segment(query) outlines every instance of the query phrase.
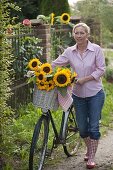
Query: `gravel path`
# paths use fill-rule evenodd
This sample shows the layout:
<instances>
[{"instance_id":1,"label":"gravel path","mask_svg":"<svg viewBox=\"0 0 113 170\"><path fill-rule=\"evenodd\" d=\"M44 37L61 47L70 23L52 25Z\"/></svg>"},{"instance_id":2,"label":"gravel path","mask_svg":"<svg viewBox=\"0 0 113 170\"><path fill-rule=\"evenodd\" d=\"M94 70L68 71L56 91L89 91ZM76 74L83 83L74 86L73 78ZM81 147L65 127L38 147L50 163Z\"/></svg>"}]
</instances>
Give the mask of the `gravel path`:
<instances>
[{"instance_id":1,"label":"gravel path","mask_svg":"<svg viewBox=\"0 0 113 170\"><path fill-rule=\"evenodd\" d=\"M94 170L113 170L113 131L109 131L108 134L101 139L100 138L99 146L97 151L95 160L96 162L96 168L95 166ZM84 148L81 152L81 150L79 150L77 155L73 157L65 158L67 157L63 156L59 163L54 163L54 165L49 165L43 169L46 170L85 170L86 168L86 164L83 160L85 152Z\"/></svg>"}]
</instances>

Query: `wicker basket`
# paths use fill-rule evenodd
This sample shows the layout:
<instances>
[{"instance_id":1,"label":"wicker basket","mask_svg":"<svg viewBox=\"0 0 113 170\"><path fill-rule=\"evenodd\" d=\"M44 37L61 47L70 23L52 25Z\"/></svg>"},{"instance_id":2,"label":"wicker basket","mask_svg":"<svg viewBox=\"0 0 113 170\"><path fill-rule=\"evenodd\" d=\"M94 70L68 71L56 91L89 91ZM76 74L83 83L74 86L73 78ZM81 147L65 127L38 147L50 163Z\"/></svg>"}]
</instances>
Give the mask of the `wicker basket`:
<instances>
[{"instance_id":1,"label":"wicker basket","mask_svg":"<svg viewBox=\"0 0 113 170\"><path fill-rule=\"evenodd\" d=\"M37 107L41 108L46 112L49 108L49 110L53 110L55 111L57 110L59 106L58 99L57 88L53 88L55 89L49 91L43 90L36 89L38 88L35 86L33 96L33 104Z\"/></svg>"}]
</instances>

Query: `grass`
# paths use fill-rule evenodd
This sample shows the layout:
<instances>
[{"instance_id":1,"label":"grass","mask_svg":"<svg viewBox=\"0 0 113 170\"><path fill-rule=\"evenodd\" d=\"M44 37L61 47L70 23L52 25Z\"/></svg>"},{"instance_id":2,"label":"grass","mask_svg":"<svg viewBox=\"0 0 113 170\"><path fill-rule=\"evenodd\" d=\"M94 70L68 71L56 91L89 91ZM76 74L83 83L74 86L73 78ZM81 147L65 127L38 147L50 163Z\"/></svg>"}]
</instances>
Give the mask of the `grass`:
<instances>
[{"instance_id":1,"label":"grass","mask_svg":"<svg viewBox=\"0 0 113 170\"><path fill-rule=\"evenodd\" d=\"M105 49L104 52L105 57L110 58L108 59L113 59L113 50L109 50Z\"/></svg>"},{"instance_id":2,"label":"grass","mask_svg":"<svg viewBox=\"0 0 113 170\"><path fill-rule=\"evenodd\" d=\"M112 128L113 124L112 126L113 118L113 101L112 103L113 99L113 84L108 82L107 83L105 79L103 79L104 87L105 92L106 96L105 102L102 113L102 125L104 126L108 126L106 127Z\"/></svg>"},{"instance_id":3,"label":"grass","mask_svg":"<svg viewBox=\"0 0 113 170\"><path fill-rule=\"evenodd\" d=\"M105 58L106 62L107 67L108 65L112 65L113 67L113 48L112 50L104 49L103 53L104 51L104 53Z\"/></svg>"}]
</instances>

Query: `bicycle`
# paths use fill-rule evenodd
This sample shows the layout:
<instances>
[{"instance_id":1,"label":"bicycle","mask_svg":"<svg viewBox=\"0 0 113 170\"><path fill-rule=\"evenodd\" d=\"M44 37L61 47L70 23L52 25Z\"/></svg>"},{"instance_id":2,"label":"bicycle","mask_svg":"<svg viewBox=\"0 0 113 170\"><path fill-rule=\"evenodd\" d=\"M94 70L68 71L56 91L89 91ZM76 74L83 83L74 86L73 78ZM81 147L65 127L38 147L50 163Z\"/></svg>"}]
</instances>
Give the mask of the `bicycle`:
<instances>
[{"instance_id":1,"label":"bicycle","mask_svg":"<svg viewBox=\"0 0 113 170\"><path fill-rule=\"evenodd\" d=\"M62 117L60 129L60 130L59 134L55 124L55 123L50 110L49 110L46 112L42 112L42 114L36 123L33 135L30 149L29 160L29 170L35 170L33 169L42 170L42 167L43 169L45 158L48 158L46 157L51 156L53 149L57 147L60 143L61 144L63 145L64 153L68 156L66 157L72 156L76 153L80 144L80 138L75 116L73 104L68 110L67 112L63 112ZM49 130L50 122L54 133L54 137L52 143L49 142L49 137L48 139L49 134Z\"/></svg>"}]
</instances>

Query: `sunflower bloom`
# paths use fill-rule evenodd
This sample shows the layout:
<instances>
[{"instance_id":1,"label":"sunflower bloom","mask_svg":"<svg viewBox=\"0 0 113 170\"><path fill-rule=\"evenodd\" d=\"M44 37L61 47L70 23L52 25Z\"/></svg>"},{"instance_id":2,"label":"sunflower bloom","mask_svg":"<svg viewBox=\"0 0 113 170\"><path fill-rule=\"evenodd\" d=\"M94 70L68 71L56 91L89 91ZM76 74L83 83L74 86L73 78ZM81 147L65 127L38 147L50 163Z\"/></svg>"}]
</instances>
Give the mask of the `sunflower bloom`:
<instances>
[{"instance_id":1,"label":"sunflower bloom","mask_svg":"<svg viewBox=\"0 0 113 170\"><path fill-rule=\"evenodd\" d=\"M67 68L63 70L66 71L69 75L70 77L71 75L71 71Z\"/></svg>"},{"instance_id":2,"label":"sunflower bloom","mask_svg":"<svg viewBox=\"0 0 113 170\"><path fill-rule=\"evenodd\" d=\"M70 15L67 13L63 13L60 17L62 23L67 24L69 23L70 19Z\"/></svg>"},{"instance_id":3,"label":"sunflower bloom","mask_svg":"<svg viewBox=\"0 0 113 170\"><path fill-rule=\"evenodd\" d=\"M41 71L45 72L47 74L51 74L52 72L52 68L51 64L47 63L45 63L41 65L40 70Z\"/></svg>"},{"instance_id":4,"label":"sunflower bloom","mask_svg":"<svg viewBox=\"0 0 113 170\"><path fill-rule=\"evenodd\" d=\"M68 85L71 81L70 82L70 77L68 73L64 71L59 71L61 72L57 72L54 76L53 80L54 80L56 86L60 87L64 87Z\"/></svg>"},{"instance_id":5,"label":"sunflower bloom","mask_svg":"<svg viewBox=\"0 0 113 170\"><path fill-rule=\"evenodd\" d=\"M36 76L36 81L40 83L43 82L43 83L48 79L45 77L45 73L42 71L38 73L37 71Z\"/></svg>"},{"instance_id":6,"label":"sunflower bloom","mask_svg":"<svg viewBox=\"0 0 113 170\"><path fill-rule=\"evenodd\" d=\"M46 85L44 83L40 82L41 83L37 83L37 88L40 90L46 90Z\"/></svg>"},{"instance_id":7,"label":"sunflower bloom","mask_svg":"<svg viewBox=\"0 0 113 170\"><path fill-rule=\"evenodd\" d=\"M54 18L55 14L53 13L51 13L51 24L52 26L54 22Z\"/></svg>"},{"instance_id":8,"label":"sunflower bloom","mask_svg":"<svg viewBox=\"0 0 113 170\"><path fill-rule=\"evenodd\" d=\"M40 63L39 59L35 58L31 60L30 61L28 64L28 68L29 66L30 70L34 71L38 71L40 64L41 66L41 61Z\"/></svg>"},{"instance_id":9,"label":"sunflower bloom","mask_svg":"<svg viewBox=\"0 0 113 170\"><path fill-rule=\"evenodd\" d=\"M48 81L47 80L45 84L48 86L46 86L46 90L49 91L53 89L54 89L55 85L54 81L52 80Z\"/></svg>"},{"instance_id":10,"label":"sunflower bloom","mask_svg":"<svg viewBox=\"0 0 113 170\"><path fill-rule=\"evenodd\" d=\"M71 82L72 84L77 76L77 74L78 73L74 72L71 77Z\"/></svg>"}]
</instances>

